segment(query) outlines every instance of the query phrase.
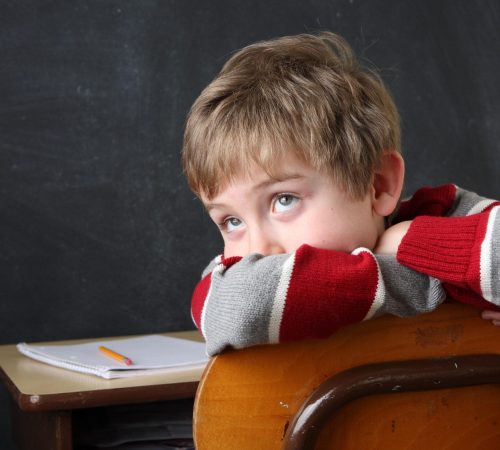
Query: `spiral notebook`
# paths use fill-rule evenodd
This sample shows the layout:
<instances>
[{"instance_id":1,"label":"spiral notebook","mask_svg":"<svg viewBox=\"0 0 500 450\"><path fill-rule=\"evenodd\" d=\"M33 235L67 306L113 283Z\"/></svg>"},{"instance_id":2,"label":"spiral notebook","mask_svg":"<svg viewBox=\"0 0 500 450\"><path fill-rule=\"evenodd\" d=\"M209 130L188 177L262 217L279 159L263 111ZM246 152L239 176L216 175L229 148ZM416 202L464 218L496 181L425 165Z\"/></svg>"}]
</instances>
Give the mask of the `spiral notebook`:
<instances>
[{"instance_id":1,"label":"spiral notebook","mask_svg":"<svg viewBox=\"0 0 500 450\"><path fill-rule=\"evenodd\" d=\"M128 377L163 372L172 372L189 369L196 369L203 370L208 361L204 343L183 339L158 335L149 335L138 337L91 342L82 344L36 345L21 343L17 345L18 351L31 358L57 367L87 374L91 374L107 379ZM132 365L127 365L108 356L99 350L99 346L104 346L119 354L124 355L132 361Z\"/></svg>"}]
</instances>

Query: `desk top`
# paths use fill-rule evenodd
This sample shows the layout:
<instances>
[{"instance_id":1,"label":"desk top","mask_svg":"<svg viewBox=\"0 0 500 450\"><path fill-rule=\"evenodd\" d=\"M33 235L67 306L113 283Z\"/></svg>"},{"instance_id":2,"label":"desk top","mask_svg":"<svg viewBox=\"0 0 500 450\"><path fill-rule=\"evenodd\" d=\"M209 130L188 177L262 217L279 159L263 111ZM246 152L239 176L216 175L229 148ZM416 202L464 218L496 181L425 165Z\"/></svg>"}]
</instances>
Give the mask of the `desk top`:
<instances>
[{"instance_id":1,"label":"desk top","mask_svg":"<svg viewBox=\"0 0 500 450\"><path fill-rule=\"evenodd\" d=\"M14 345L1 345L0 350L0 378L6 386L10 394L21 410L29 411L43 411L59 409L70 409L165 400L194 397L203 369L188 369L171 373L152 374L108 380L59 368L33 360L19 353ZM204 340L197 331L165 333L165 335L200 341ZM96 339L61 341L52 344L74 344L88 342ZM98 339L104 340L113 338Z\"/></svg>"}]
</instances>

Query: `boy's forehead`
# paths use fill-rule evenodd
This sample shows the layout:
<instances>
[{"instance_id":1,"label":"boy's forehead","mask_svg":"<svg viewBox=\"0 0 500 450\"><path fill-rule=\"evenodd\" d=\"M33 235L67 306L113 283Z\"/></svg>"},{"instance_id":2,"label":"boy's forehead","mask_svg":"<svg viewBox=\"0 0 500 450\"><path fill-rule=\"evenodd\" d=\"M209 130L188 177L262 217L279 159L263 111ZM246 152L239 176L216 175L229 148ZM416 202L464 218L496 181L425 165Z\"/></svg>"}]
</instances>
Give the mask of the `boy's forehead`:
<instances>
[{"instance_id":1,"label":"boy's forehead","mask_svg":"<svg viewBox=\"0 0 500 450\"><path fill-rule=\"evenodd\" d=\"M264 167L254 162L247 167L242 168L229 176L220 178L218 188L214 195L209 198L205 193L201 192L201 198L204 204L212 203L218 198L222 197L226 194L231 194L237 191L250 193L265 189L275 184L289 180L305 178L313 178L321 173L305 162L294 156L289 157L276 162L268 167Z\"/></svg>"},{"instance_id":2,"label":"boy's forehead","mask_svg":"<svg viewBox=\"0 0 500 450\"><path fill-rule=\"evenodd\" d=\"M220 197L238 190L243 191L249 191L263 188L277 182L288 178L293 175L285 174L282 169L270 170L268 171L256 164L252 164L252 166L246 169L242 169L228 176L222 178L218 180L218 188L214 195L209 197L204 193L202 192L201 197L204 203L211 202Z\"/></svg>"}]
</instances>

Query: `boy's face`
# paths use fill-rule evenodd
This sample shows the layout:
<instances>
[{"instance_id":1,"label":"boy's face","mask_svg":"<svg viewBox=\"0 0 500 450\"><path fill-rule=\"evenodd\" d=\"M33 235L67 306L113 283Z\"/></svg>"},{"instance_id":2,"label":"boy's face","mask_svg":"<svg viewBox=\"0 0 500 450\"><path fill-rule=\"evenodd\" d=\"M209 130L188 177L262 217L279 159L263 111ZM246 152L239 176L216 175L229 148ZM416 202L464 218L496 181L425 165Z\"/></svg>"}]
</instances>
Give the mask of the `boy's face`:
<instances>
[{"instance_id":1,"label":"boy's face","mask_svg":"<svg viewBox=\"0 0 500 450\"><path fill-rule=\"evenodd\" d=\"M319 248L350 252L356 248L363 247L373 249L384 228L383 218L374 211L372 203L373 195L372 187L362 200L352 200L332 181L330 176L318 172L294 156L290 157L280 165L276 178L272 178L260 167L255 166L251 177L238 177L217 195L209 200L202 195L202 199L212 219L220 229L225 244L224 257L243 256L253 253L268 255L282 253L292 253L304 243Z\"/></svg>"}]
</instances>

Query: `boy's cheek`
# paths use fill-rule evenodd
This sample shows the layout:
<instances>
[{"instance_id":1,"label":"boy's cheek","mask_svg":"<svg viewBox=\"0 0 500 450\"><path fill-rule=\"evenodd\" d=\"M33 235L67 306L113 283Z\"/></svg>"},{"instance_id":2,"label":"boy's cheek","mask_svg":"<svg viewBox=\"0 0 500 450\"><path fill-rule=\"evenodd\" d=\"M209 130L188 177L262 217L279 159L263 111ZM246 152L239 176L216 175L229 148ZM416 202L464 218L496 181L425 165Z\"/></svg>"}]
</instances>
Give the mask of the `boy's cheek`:
<instances>
[{"instance_id":1,"label":"boy's cheek","mask_svg":"<svg viewBox=\"0 0 500 450\"><path fill-rule=\"evenodd\" d=\"M224 243L224 251L223 253L225 258L228 258L234 256L246 256L243 251L240 244L239 246L236 242L227 241L225 238Z\"/></svg>"}]
</instances>

